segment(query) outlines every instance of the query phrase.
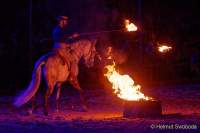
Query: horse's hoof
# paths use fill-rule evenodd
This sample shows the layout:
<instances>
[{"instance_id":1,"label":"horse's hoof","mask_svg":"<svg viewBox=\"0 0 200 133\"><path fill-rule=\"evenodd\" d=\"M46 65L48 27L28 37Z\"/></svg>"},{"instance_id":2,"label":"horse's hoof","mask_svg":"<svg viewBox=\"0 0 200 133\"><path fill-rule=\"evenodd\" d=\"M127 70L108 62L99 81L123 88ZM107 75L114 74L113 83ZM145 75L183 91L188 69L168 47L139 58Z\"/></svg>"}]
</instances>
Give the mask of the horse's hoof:
<instances>
[{"instance_id":1,"label":"horse's hoof","mask_svg":"<svg viewBox=\"0 0 200 133\"><path fill-rule=\"evenodd\" d=\"M82 112L87 112L88 111L88 107L84 105L83 104L81 111Z\"/></svg>"},{"instance_id":2,"label":"horse's hoof","mask_svg":"<svg viewBox=\"0 0 200 133\"><path fill-rule=\"evenodd\" d=\"M44 115L47 116L48 116L48 112L46 111L44 111Z\"/></svg>"},{"instance_id":3,"label":"horse's hoof","mask_svg":"<svg viewBox=\"0 0 200 133\"><path fill-rule=\"evenodd\" d=\"M32 115L33 114L33 110L31 109L30 108L27 112L28 115Z\"/></svg>"},{"instance_id":4,"label":"horse's hoof","mask_svg":"<svg viewBox=\"0 0 200 133\"><path fill-rule=\"evenodd\" d=\"M72 105L71 108L73 110L76 108Z\"/></svg>"}]
</instances>

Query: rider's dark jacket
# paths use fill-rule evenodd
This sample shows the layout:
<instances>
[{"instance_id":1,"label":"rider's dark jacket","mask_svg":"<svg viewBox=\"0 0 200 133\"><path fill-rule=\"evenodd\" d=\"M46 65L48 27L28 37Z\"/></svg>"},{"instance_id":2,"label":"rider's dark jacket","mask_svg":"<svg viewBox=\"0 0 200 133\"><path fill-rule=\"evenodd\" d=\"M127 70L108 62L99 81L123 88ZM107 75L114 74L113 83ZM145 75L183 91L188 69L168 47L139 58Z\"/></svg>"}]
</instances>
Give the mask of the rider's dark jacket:
<instances>
[{"instance_id":1,"label":"rider's dark jacket","mask_svg":"<svg viewBox=\"0 0 200 133\"><path fill-rule=\"evenodd\" d=\"M72 43L73 40L70 38L69 38L72 34L70 31L65 28L61 28L59 25L55 27L53 31L52 36L54 43L70 43L68 44Z\"/></svg>"}]
</instances>

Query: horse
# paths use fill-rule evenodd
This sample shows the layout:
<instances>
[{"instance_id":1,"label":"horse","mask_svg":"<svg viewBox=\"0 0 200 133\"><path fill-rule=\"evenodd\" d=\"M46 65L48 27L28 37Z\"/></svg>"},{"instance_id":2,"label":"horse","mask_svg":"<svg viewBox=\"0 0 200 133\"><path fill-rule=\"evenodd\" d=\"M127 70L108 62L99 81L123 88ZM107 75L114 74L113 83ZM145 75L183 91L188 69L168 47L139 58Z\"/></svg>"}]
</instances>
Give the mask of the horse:
<instances>
[{"instance_id":1,"label":"horse","mask_svg":"<svg viewBox=\"0 0 200 133\"><path fill-rule=\"evenodd\" d=\"M45 95L44 98L44 114L48 116L48 99L52 93L55 88L57 89L56 100L56 109L59 110L59 100L61 88L61 85L66 82L69 81L70 69L69 63L71 61L65 60L69 62L63 64L63 61L59 55L54 53L54 54L50 53L52 54L48 54L44 55L36 61L33 72L32 73L32 79L27 88L21 95L17 96L13 104L14 104L15 107L19 107L26 103L30 100L34 100L36 93L39 89L41 82L41 80L45 81L46 89ZM82 104L84 109L87 109L83 95L83 90L80 86L78 81L77 78L79 72L78 65L82 57L87 68L93 66L95 56L97 53L95 46L96 42L94 40L93 42L89 40L80 40L76 42L74 42L71 46L72 51L71 54L71 58L75 63L75 64L71 69L75 72L74 79L71 83L73 87L79 91ZM32 111L34 108L34 104L32 104Z\"/></svg>"}]
</instances>

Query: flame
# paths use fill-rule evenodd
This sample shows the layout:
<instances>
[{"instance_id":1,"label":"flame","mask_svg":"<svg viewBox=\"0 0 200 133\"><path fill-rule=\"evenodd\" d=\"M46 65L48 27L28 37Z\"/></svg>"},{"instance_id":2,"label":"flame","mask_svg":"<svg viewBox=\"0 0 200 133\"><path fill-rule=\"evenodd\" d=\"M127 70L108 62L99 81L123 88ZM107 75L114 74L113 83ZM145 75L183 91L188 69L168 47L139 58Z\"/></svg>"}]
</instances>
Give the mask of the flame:
<instances>
[{"instance_id":1,"label":"flame","mask_svg":"<svg viewBox=\"0 0 200 133\"><path fill-rule=\"evenodd\" d=\"M112 59L112 47L110 45L106 50L107 52L106 53L107 59Z\"/></svg>"},{"instance_id":2,"label":"flame","mask_svg":"<svg viewBox=\"0 0 200 133\"><path fill-rule=\"evenodd\" d=\"M114 93L116 93L119 98L130 101L143 100L149 100L152 98L147 97L142 93L140 91L141 86L139 85L135 85L133 79L128 75L120 75L115 69L115 63L113 60L113 63L114 64L105 66L106 69L108 70L106 74L104 74L112 84L112 88L114 89Z\"/></svg>"},{"instance_id":3,"label":"flame","mask_svg":"<svg viewBox=\"0 0 200 133\"><path fill-rule=\"evenodd\" d=\"M158 51L162 53L165 53L171 50L173 48L171 46L163 45L159 46L158 47Z\"/></svg>"},{"instance_id":4,"label":"flame","mask_svg":"<svg viewBox=\"0 0 200 133\"><path fill-rule=\"evenodd\" d=\"M129 31L137 31L138 27L137 29L137 26L132 23L130 23L130 22L127 18L125 21L125 26L128 32Z\"/></svg>"}]
</instances>

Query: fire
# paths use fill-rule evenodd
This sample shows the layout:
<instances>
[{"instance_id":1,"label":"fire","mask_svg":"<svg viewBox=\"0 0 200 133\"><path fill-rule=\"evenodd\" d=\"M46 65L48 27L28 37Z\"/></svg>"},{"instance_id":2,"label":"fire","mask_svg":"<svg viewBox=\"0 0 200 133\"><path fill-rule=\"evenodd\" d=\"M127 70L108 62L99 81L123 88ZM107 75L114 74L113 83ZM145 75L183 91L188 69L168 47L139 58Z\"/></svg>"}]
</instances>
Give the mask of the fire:
<instances>
[{"instance_id":1,"label":"fire","mask_svg":"<svg viewBox=\"0 0 200 133\"><path fill-rule=\"evenodd\" d=\"M130 23L130 22L127 18L125 21L125 24L127 31L137 31L138 27L137 29L137 26L132 23Z\"/></svg>"},{"instance_id":2,"label":"fire","mask_svg":"<svg viewBox=\"0 0 200 133\"><path fill-rule=\"evenodd\" d=\"M130 101L143 100L149 100L152 98L147 97L142 93L140 91L141 86L139 85L135 85L133 79L128 75L122 75L118 73L115 69L115 62L112 63L114 64L105 66L106 70L107 68L107 72L108 73L104 74L112 84L112 88L114 89L114 93L116 93L119 98Z\"/></svg>"},{"instance_id":3,"label":"fire","mask_svg":"<svg viewBox=\"0 0 200 133\"><path fill-rule=\"evenodd\" d=\"M173 48L171 46L163 45L159 46L158 47L158 51L162 53L165 53L171 50Z\"/></svg>"}]
</instances>

